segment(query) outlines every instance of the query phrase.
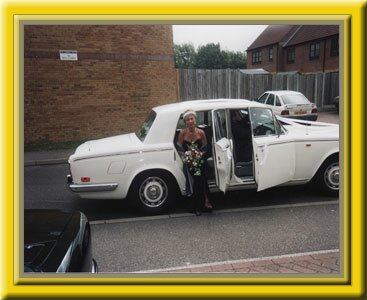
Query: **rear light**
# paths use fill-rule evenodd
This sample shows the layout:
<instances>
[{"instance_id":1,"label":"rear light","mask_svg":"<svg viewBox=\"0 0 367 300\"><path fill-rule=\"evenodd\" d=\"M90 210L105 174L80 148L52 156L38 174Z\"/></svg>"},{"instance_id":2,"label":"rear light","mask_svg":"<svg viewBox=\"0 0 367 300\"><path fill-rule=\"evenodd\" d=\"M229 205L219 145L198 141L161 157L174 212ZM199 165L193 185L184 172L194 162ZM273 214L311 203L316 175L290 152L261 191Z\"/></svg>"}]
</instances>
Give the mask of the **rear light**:
<instances>
[{"instance_id":1,"label":"rear light","mask_svg":"<svg viewBox=\"0 0 367 300\"><path fill-rule=\"evenodd\" d=\"M317 113L317 108L313 108L311 112L312 113Z\"/></svg>"},{"instance_id":2,"label":"rear light","mask_svg":"<svg viewBox=\"0 0 367 300\"><path fill-rule=\"evenodd\" d=\"M81 182L90 182L90 177L81 177Z\"/></svg>"},{"instance_id":3,"label":"rear light","mask_svg":"<svg viewBox=\"0 0 367 300\"><path fill-rule=\"evenodd\" d=\"M289 115L289 111L287 110L283 110L281 113L281 115L286 116L284 115Z\"/></svg>"}]
</instances>

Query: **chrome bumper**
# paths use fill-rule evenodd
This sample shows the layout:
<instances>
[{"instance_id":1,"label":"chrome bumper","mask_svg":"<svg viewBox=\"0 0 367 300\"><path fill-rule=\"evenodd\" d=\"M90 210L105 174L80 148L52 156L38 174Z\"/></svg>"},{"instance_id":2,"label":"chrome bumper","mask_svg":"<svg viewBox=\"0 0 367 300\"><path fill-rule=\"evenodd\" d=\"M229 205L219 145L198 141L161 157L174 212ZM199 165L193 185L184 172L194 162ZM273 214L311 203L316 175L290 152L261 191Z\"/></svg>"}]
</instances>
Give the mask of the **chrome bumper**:
<instances>
[{"instance_id":1,"label":"chrome bumper","mask_svg":"<svg viewBox=\"0 0 367 300\"><path fill-rule=\"evenodd\" d=\"M67 182L68 184L70 189L74 192L79 192L77 193L84 192L97 192L108 191L112 191L116 189L118 185L118 183L111 183L91 184L74 184L73 181L71 174L67 175Z\"/></svg>"}]
</instances>

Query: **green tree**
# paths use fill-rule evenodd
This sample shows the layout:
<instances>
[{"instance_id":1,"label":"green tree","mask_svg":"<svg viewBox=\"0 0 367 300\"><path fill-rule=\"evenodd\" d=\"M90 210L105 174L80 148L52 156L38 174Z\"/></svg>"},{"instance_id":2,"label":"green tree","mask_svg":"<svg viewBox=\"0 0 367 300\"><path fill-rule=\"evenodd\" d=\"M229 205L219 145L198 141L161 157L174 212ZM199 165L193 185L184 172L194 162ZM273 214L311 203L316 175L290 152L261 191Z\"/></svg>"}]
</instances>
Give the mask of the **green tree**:
<instances>
[{"instance_id":1,"label":"green tree","mask_svg":"<svg viewBox=\"0 0 367 300\"><path fill-rule=\"evenodd\" d=\"M175 66L177 68L194 68L195 63L196 59L196 52L194 46L191 44L184 44L180 45L174 45Z\"/></svg>"},{"instance_id":2,"label":"green tree","mask_svg":"<svg viewBox=\"0 0 367 300\"><path fill-rule=\"evenodd\" d=\"M227 51L222 51L222 56L225 62L225 64L224 62L225 68L236 69L245 69L246 67L246 54L241 52Z\"/></svg>"},{"instance_id":3,"label":"green tree","mask_svg":"<svg viewBox=\"0 0 367 300\"><path fill-rule=\"evenodd\" d=\"M196 62L195 66L196 68L205 69L219 69L224 68L225 61L224 61L222 53L220 49L220 44L209 43L209 44L202 46L199 47L197 53L196 58Z\"/></svg>"},{"instance_id":4,"label":"green tree","mask_svg":"<svg viewBox=\"0 0 367 300\"><path fill-rule=\"evenodd\" d=\"M176 68L185 68L208 69L228 69L226 68L235 69L242 69L246 68L246 56L245 52L221 51L220 44L209 43L209 44L199 47L197 52L192 44L174 45L175 59L175 64Z\"/></svg>"}]
</instances>

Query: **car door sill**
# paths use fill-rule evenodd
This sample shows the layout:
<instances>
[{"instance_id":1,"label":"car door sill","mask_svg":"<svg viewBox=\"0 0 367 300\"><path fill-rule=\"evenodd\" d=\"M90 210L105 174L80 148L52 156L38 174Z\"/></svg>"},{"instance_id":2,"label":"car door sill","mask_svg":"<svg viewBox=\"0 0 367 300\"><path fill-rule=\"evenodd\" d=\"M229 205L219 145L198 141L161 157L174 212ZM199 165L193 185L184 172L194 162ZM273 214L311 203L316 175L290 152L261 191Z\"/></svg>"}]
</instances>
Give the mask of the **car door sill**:
<instances>
[{"instance_id":1,"label":"car door sill","mask_svg":"<svg viewBox=\"0 0 367 300\"><path fill-rule=\"evenodd\" d=\"M242 179L244 180L242 184L241 184L230 186L226 189L229 191L242 190L257 188L257 186L256 182L252 179ZM208 185L210 192L220 192L219 188L216 184L214 180L208 182Z\"/></svg>"}]
</instances>

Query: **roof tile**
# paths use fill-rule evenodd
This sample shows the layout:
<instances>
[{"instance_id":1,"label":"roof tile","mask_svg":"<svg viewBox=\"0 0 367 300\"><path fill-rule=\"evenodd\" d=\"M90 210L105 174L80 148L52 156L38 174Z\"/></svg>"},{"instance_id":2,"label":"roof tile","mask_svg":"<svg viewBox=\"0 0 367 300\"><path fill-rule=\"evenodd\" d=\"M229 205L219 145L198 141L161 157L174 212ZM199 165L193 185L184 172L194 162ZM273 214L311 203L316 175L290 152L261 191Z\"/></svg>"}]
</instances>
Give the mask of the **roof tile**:
<instances>
[{"instance_id":1,"label":"roof tile","mask_svg":"<svg viewBox=\"0 0 367 300\"><path fill-rule=\"evenodd\" d=\"M269 25L258 37L248 48L247 50L251 50L274 44L276 44L282 41L286 41L290 34L294 32L296 28L295 27L294 25Z\"/></svg>"},{"instance_id":2,"label":"roof tile","mask_svg":"<svg viewBox=\"0 0 367 300\"><path fill-rule=\"evenodd\" d=\"M339 26L337 25L304 25L299 28L299 29L294 35L287 43L283 45L284 47L298 44L327 37L329 36L336 35L339 33Z\"/></svg>"},{"instance_id":3,"label":"roof tile","mask_svg":"<svg viewBox=\"0 0 367 300\"><path fill-rule=\"evenodd\" d=\"M327 37L328 36L337 35L339 32L339 25L269 25L248 48L247 51L268 46L280 43L284 43L282 47L291 46L302 43Z\"/></svg>"}]
</instances>

